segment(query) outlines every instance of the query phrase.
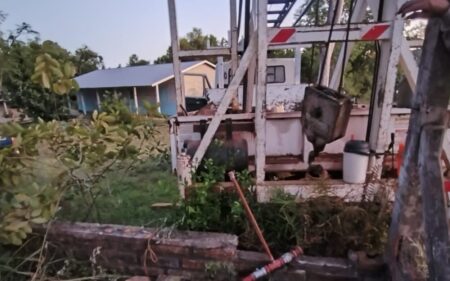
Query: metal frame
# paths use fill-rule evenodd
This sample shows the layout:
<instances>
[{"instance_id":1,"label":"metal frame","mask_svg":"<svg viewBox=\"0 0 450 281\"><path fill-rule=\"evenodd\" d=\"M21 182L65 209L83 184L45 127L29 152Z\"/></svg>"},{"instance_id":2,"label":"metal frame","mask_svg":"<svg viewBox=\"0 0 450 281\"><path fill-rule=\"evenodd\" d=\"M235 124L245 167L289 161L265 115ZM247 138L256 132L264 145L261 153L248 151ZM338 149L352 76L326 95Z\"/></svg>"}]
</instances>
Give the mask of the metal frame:
<instances>
[{"instance_id":1,"label":"metal frame","mask_svg":"<svg viewBox=\"0 0 450 281\"><path fill-rule=\"evenodd\" d=\"M267 144L267 122L278 116L282 119L296 118L302 115L298 112L280 115L267 112L266 98L267 88L266 78L267 52L274 49L294 49L298 63L301 58L301 49L312 43L324 43L330 31L330 25L311 27L301 27L295 26L300 19L291 27L279 27L296 1L290 0L265 0L253 1L250 22L250 38L249 43L239 61L238 52L237 15L236 0L230 0L230 47L195 51L180 51L177 30L175 0L168 0L173 56L173 63L176 86L178 115L176 121L172 119L170 123L170 137L173 169L178 168L181 195L184 196L184 187L191 182L190 176L199 166L222 121L226 118L238 121L255 122L255 154L256 188L258 201L268 201L273 187L302 196L313 196L315 185L304 181L269 182L265 180L266 172L278 168L266 162ZM402 68L413 92L417 86L418 67L410 50L417 42L408 42L403 36L403 20L396 17L396 12L404 0L385 0L380 23L351 23L347 51L342 47L329 84L331 88L337 89L342 69L348 63L349 55L344 59L344 52L350 53L356 41L378 41L380 45L380 63L371 118L369 143L372 150L378 155L383 155L387 147L391 123L392 109L398 65ZM223 56L231 57L232 78L227 89L222 89L225 93L214 116L183 116L184 92L179 57L206 56L219 55L218 66L223 69ZM439 187L442 183L439 176L433 178L429 168L420 170L420 176L426 182L432 182L433 190L425 196L424 220L429 238L434 233L438 233L440 241L427 239L428 246L438 249L436 245L448 238L443 227L431 218L437 211L441 222L445 220L444 206ZM394 257L399 241L395 240L405 231L405 224L400 221L405 204L411 204L404 199L415 191L419 197L419 189L403 179L397 199L391 235L389 256L393 265L397 262ZM177 146L181 139L177 130L177 124L199 123L201 119L210 123L193 158L189 158L183 150L178 151ZM439 147L442 143L444 123L426 127L419 141L426 155L415 156L422 165L431 159L428 155L436 155L431 146ZM247 79L245 114L226 114L232 100L236 98L239 86L246 74L255 78ZM351 22L361 22L368 6L375 14L379 14L379 0L358 0ZM355 197L360 196L363 185L352 185L344 184L340 181L330 181L331 189L338 192L353 190ZM336 24L330 42L341 42L346 39L347 25ZM429 264L444 263L439 257L448 257L442 252L428 251ZM372 156L369 169L383 165L383 156ZM275 11L268 11L269 4L284 4L283 9ZM420 95L424 95L427 86L423 82L418 86ZM295 69L295 84L300 84L300 69ZM291 163L284 166L287 170L297 168L300 163ZM442 107L433 116L448 114L446 108ZM251 113L254 88L256 89L255 102L255 113ZM446 274L440 268L434 268L433 275ZM303 156L305 158L310 147L304 142ZM275 20L268 20L268 15L278 15ZM424 118L413 112L412 118ZM307 2L306 7L311 7L314 0ZM223 78L219 78L219 85L224 86ZM378 177L381 178L381 169L372 169L379 172ZM435 206L429 205L436 201L440 202ZM402 172L404 177L409 165ZM422 194L426 187L422 184ZM420 224L416 231L421 231ZM431 163L436 166L438 161ZM434 120L424 120L429 123ZM397 183L389 182L392 186ZM301 16L307 12L303 11Z\"/></svg>"},{"instance_id":2,"label":"metal frame","mask_svg":"<svg viewBox=\"0 0 450 281\"><path fill-rule=\"evenodd\" d=\"M297 0L268 0L267 4L272 5L280 4L283 5L280 9L267 11L267 15L276 15L276 19L269 20L268 18L267 23L269 23L273 24L273 27L277 27L281 26L281 25L293 7Z\"/></svg>"},{"instance_id":3,"label":"metal frame","mask_svg":"<svg viewBox=\"0 0 450 281\"><path fill-rule=\"evenodd\" d=\"M230 48L225 48L190 51L180 51L177 32L175 0L168 0L169 8L175 80L176 84L178 115L184 115L184 95L181 71L179 65L179 58L185 56L209 56L214 55L231 57L232 73L233 78L205 135L196 153L191 162L192 170L196 169L201 161L221 122L225 118L227 109L236 95L239 86L246 72L257 74L257 80L247 89L250 94L256 86L256 93L255 125L257 144L256 162L257 182L261 184L264 180L265 158L265 130L266 110L265 105L266 81L265 83L267 50L275 48L294 48L299 49L306 44L312 43L323 42L330 30L330 26L284 28L274 27L268 28L267 11L268 4L294 2L292 1L277 1L269 0L253 2L252 17L258 20L250 26L256 26L256 30L252 30L251 43L245 51L239 63L237 50L236 1L230 0ZM404 69L410 85L414 89L416 80L417 66L410 52L406 41L401 34L403 21L395 18L395 13L397 9L397 1L386 1L386 5L383 15L383 22L351 24L349 37L350 41L362 41L377 40L381 42L381 57L380 73L378 78L377 93L385 94L376 98L379 102L375 105L371 133L372 138L370 142L372 149L378 152L384 151L386 145L391 108L394 91L397 66L399 62ZM369 3L374 11L378 10L373 1L359 0L355 9L353 20L361 20ZM330 41L337 42L345 41L346 25L336 25ZM337 88L337 83L342 67L335 67L330 84L331 87ZM250 112L252 95L247 94L247 105L246 112ZM338 59L338 65L348 62L343 60L343 49ZM348 52L351 52L353 43L348 43ZM381 157L371 165L381 164Z\"/></svg>"}]
</instances>

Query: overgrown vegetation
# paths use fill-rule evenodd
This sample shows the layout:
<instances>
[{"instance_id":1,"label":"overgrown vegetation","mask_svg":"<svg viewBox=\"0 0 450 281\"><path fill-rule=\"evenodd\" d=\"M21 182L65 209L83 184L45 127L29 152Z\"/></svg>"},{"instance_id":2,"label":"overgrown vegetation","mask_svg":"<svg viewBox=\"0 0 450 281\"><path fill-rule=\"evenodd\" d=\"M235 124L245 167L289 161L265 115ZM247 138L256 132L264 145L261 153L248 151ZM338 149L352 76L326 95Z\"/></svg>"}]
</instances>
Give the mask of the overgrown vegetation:
<instances>
[{"instance_id":1,"label":"overgrown vegetation","mask_svg":"<svg viewBox=\"0 0 450 281\"><path fill-rule=\"evenodd\" d=\"M47 241L36 240L30 236L33 224L41 224L49 222L55 218L108 223L116 223L140 225L153 225L166 223L163 217L169 217L169 211L152 209L151 204L170 199L175 203L178 198L176 180L170 173L166 148L160 141L159 127L166 128L162 120L147 116L138 116L131 113L117 99L104 104L104 112L99 113L95 112L90 120L76 119L65 122L57 121L46 122L41 120L37 123L26 126L15 123L0 125L0 135L14 138L14 145L0 150L0 231L0 276L7 276L11 280L48 280L49 276L70 277L80 277L72 274L72 268L78 268L80 273L92 274L93 270L87 270L69 257L65 260L71 265L64 265L50 257L45 256L48 248ZM97 279L110 280L102 277L106 273L96 270ZM59 276L58 273L63 265L66 269L66 274ZM17 252L11 245L22 245L21 251Z\"/></svg>"},{"instance_id":2,"label":"overgrown vegetation","mask_svg":"<svg viewBox=\"0 0 450 281\"><path fill-rule=\"evenodd\" d=\"M68 122L40 122L26 127L13 123L0 125L0 135L15 138L14 146L0 150L0 187L2 203L0 209L0 215L4 218L0 224L0 241L19 244L31 230L30 223L43 223L49 220L57 210L58 204L64 195L80 196L88 205L87 210L95 210L95 202L104 190L99 183L110 173L114 171L131 171L136 164L163 150L157 137L157 129L154 121L146 117L135 116L128 119L124 118L126 112L115 111L111 112L94 113L90 121L78 120L72 120Z\"/></svg>"},{"instance_id":3,"label":"overgrown vegetation","mask_svg":"<svg viewBox=\"0 0 450 281\"><path fill-rule=\"evenodd\" d=\"M383 254L390 218L390 206L387 196L383 191L369 194L362 202L354 203L345 202L345 198L339 198L328 193L328 188L324 182L318 182L316 197L312 198L297 200L292 196L276 191L270 203L262 204L256 202L256 196L252 188L251 175L245 171L238 174L238 179L245 190L245 194L271 248L279 254L289 251L293 246L298 245L304 248L306 254L316 256L323 256L346 257L349 250L358 251L365 251L372 254ZM231 191L218 192L217 183L224 180L225 171L224 167L217 167L211 160L203 161L204 168L197 178L195 183L182 207L183 215L180 227L192 230L234 233L239 236L240 247L244 249L261 250L260 244L244 213L236 193Z\"/></svg>"}]
</instances>

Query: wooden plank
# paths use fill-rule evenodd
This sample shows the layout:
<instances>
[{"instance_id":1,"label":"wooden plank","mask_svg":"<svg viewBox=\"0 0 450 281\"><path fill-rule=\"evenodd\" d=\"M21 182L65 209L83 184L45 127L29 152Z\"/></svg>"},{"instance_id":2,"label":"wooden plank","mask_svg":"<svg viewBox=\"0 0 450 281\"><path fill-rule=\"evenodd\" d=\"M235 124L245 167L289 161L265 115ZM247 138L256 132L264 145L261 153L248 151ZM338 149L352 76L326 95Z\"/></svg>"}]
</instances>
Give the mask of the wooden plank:
<instances>
[{"instance_id":1,"label":"wooden plank","mask_svg":"<svg viewBox=\"0 0 450 281\"><path fill-rule=\"evenodd\" d=\"M329 35L331 29L330 26L320 26L318 27L308 27L286 28L269 28L267 34L270 41L270 46L283 46L286 48L292 48L299 45L317 42L327 43ZM349 41L364 41L389 40L392 29L391 22L384 21L386 22L372 23L354 23L350 25ZM346 40L347 32L347 24L339 24L334 26L330 42L343 42ZM281 31L290 31L294 33L287 39L283 36L288 36ZM370 31L383 29L386 28L381 34L374 34Z\"/></svg>"},{"instance_id":2,"label":"wooden plank","mask_svg":"<svg viewBox=\"0 0 450 281\"><path fill-rule=\"evenodd\" d=\"M265 167L266 155L265 151L266 145L266 116L265 118L266 110L266 92L267 88L266 81L267 73L266 75L267 65L267 50L268 46L267 41L267 0L259 0L257 6L257 32L258 36L257 63L257 85L255 99L255 111L256 145L256 152L255 157L256 163L256 181L257 185L262 184L265 179Z\"/></svg>"},{"instance_id":3,"label":"wooden plank","mask_svg":"<svg viewBox=\"0 0 450 281\"><path fill-rule=\"evenodd\" d=\"M431 19L428 24L417 84L410 121L404 155L403 165L401 169L395 203L393 208L388 245L388 262L393 280L413 280L411 276L401 267L399 256L402 251L402 240L410 238L416 239L423 236L421 230L425 228L426 233L425 237L429 274L429 280L448 280L450 276L444 269L450 270L448 258L448 223L445 216L445 207L442 203L443 198L441 167L439 162L443 135L445 131L447 120L447 106L450 94L450 81L444 77L450 73L450 66L441 62L450 60L450 56L447 51L442 50L443 46L441 42L440 29L441 23L440 19ZM445 251L440 250L438 246L443 247ZM421 225L425 221L425 227Z\"/></svg>"},{"instance_id":4,"label":"wooden plank","mask_svg":"<svg viewBox=\"0 0 450 281\"><path fill-rule=\"evenodd\" d=\"M230 70L229 74L228 81L231 81L235 74L237 70L239 60L238 55L238 41L239 33L238 35L237 16L238 12L237 7L237 0L230 0L230 41L231 59ZM232 93L233 97L232 103L234 108L237 109L239 108L239 102L237 97L238 95L238 89Z\"/></svg>"},{"instance_id":5,"label":"wooden plank","mask_svg":"<svg viewBox=\"0 0 450 281\"><path fill-rule=\"evenodd\" d=\"M244 104L245 104L244 112L248 113L252 112L253 104L253 100L255 88L255 84L257 61L257 56L254 56L249 66L247 73L247 89L246 94L242 97L246 99ZM250 21L250 33L252 34L254 31L254 26L252 18Z\"/></svg>"},{"instance_id":6,"label":"wooden plank","mask_svg":"<svg viewBox=\"0 0 450 281\"><path fill-rule=\"evenodd\" d=\"M243 56L240 63L235 75L230 83L213 119L212 120L193 158L192 159L192 170L196 171L203 158L205 153L215 134L229 106L232 99L235 95L240 84L247 70L252 58L256 52L256 36L257 35L253 34L248 47Z\"/></svg>"},{"instance_id":7,"label":"wooden plank","mask_svg":"<svg viewBox=\"0 0 450 281\"><path fill-rule=\"evenodd\" d=\"M301 72L302 54L302 48L298 47L294 49L295 53L295 57L294 62L295 60L294 73L294 84L299 85L301 84Z\"/></svg>"},{"instance_id":8,"label":"wooden plank","mask_svg":"<svg viewBox=\"0 0 450 281\"><path fill-rule=\"evenodd\" d=\"M419 72L417 63L410 49L408 42L405 38L403 38L402 43L401 50L401 54L399 64L402 69L410 87L414 93L415 91L417 80L418 72Z\"/></svg>"},{"instance_id":9,"label":"wooden plank","mask_svg":"<svg viewBox=\"0 0 450 281\"><path fill-rule=\"evenodd\" d=\"M184 114L185 104L185 96L183 79L181 71L181 66L179 54L180 50L179 49L179 44L177 23L176 12L176 5L175 0L168 0L169 20L170 24L171 42L173 62L173 69L174 73L175 87L177 106L177 114Z\"/></svg>"},{"instance_id":10,"label":"wooden plank","mask_svg":"<svg viewBox=\"0 0 450 281\"><path fill-rule=\"evenodd\" d=\"M230 49L225 47L226 48L215 48L200 50L180 50L179 53L179 57L186 58L204 57L215 56L228 56L232 55Z\"/></svg>"},{"instance_id":11,"label":"wooden plank","mask_svg":"<svg viewBox=\"0 0 450 281\"><path fill-rule=\"evenodd\" d=\"M440 158L442 149L442 145L446 130L446 124L425 127L422 131L420 141L419 166L419 173L423 206L423 216L426 235L425 246L427 254L429 275L431 280L450 280L449 245L449 238L446 209L446 199L443 190L443 184L441 164ZM446 120L446 108L434 108L435 115L440 115L439 119Z\"/></svg>"},{"instance_id":12,"label":"wooden plank","mask_svg":"<svg viewBox=\"0 0 450 281\"><path fill-rule=\"evenodd\" d=\"M238 66L238 56L237 52L238 46L238 38L237 15L237 9L236 0L230 0L230 36L230 41L231 63L231 71L232 75L234 75Z\"/></svg>"},{"instance_id":13,"label":"wooden plank","mask_svg":"<svg viewBox=\"0 0 450 281\"><path fill-rule=\"evenodd\" d=\"M220 89L224 88L224 62L223 57L218 56L220 57L217 58L216 71L216 84L214 87L220 88Z\"/></svg>"},{"instance_id":14,"label":"wooden plank","mask_svg":"<svg viewBox=\"0 0 450 281\"><path fill-rule=\"evenodd\" d=\"M397 66L400 60L401 46L401 42L403 38L403 20L393 20L393 31L391 41L383 42L381 43L380 54L380 66L376 90L376 94L370 131L370 138L369 142L371 150L380 153L384 153L387 147L388 140L389 142L391 113L395 90L397 74ZM378 167L382 167L383 157L377 157L371 156L370 168ZM397 9L393 7L385 7L393 9L391 17L395 19L395 12ZM379 176L381 176L381 169L379 169Z\"/></svg>"}]
</instances>

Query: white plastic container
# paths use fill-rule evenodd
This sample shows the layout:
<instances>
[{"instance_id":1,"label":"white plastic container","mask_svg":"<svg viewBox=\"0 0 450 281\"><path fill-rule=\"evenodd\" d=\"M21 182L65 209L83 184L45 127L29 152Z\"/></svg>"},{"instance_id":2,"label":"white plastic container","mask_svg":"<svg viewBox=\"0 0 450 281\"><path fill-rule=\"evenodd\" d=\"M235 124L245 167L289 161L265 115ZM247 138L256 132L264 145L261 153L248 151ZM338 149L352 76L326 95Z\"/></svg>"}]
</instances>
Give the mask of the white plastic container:
<instances>
[{"instance_id":1,"label":"white plastic container","mask_svg":"<svg viewBox=\"0 0 450 281\"><path fill-rule=\"evenodd\" d=\"M365 183L366 179L367 172L370 152L369 145L367 142L359 140L352 140L347 142L344 149L343 160L343 178L344 182L348 183L357 184Z\"/></svg>"}]
</instances>

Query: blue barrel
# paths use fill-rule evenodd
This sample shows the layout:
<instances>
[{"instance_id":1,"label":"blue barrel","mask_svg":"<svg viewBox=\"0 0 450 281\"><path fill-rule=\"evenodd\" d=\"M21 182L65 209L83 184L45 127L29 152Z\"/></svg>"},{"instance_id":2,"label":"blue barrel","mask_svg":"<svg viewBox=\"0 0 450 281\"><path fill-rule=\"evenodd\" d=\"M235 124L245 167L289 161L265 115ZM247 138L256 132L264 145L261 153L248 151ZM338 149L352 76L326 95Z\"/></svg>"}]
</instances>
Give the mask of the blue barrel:
<instances>
[{"instance_id":1,"label":"blue barrel","mask_svg":"<svg viewBox=\"0 0 450 281\"><path fill-rule=\"evenodd\" d=\"M12 138L8 137L0 137L0 149L8 147L12 145L13 143L13 142Z\"/></svg>"}]
</instances>

